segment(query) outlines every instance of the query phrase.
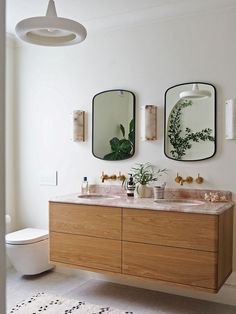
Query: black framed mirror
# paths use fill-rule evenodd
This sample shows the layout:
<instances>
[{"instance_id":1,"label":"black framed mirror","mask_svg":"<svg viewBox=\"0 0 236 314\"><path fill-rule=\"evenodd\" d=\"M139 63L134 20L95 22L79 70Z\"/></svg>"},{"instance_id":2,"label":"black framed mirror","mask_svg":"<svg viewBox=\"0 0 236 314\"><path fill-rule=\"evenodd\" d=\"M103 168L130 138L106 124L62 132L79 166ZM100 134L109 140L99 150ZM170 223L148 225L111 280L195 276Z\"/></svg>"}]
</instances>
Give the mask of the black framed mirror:
<instances>
[{"instance_id":1,"label":"black framed mirror","mask_svg":"<svg viewBox=\"0 0 236 314\"><path fill-rule=\"evenodd\" d=\"M95 157L104 160L116 161L117 160L122 160L130 158L134 155L135 151L135 94L127 90L116 89L114 90L109 90L101 92L95 95L92 102L92 152Z\"/></svg>"},{"instance_id":2,"label":"black framed mirror","mask_svg":"<svg viewBox=\"0 0 236 314\"><path fill-rule=\"evenodd\" d=\"M216 90L214 86L208 83L196 82L177 84L169 88L165 93L164 124L164 153L168 158L180 161L195 161L204 160L213 157L216 152Z\"/></svg>"}]
</instances>

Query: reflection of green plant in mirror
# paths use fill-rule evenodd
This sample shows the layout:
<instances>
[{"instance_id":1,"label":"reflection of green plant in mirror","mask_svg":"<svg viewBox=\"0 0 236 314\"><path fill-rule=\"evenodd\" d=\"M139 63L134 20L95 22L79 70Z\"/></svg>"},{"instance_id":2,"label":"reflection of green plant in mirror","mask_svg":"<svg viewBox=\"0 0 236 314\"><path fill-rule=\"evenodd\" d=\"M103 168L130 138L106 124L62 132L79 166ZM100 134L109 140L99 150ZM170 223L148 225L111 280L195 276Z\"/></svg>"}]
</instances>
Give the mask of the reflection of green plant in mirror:
<instances>
[{"instance_id":1,"label":"reflection of green plant in mirror","mask_svg":"<svg viewBox=\"0 0 236 314\"><path fill-rule=\"evenodd\" d=\"M179 100L170 114L168 126L168 137L171 144L173 148L170 152L173 158L180 160L186 155L187 150L191 149L192 145L191 142L210 141L215 141L214 137L211 135L213 130L209 128L205 128L198 132L192 132L191 128L186 127L184 133L181 127L181 121L182 109L192 105L192 100Z\"/></svg>"},{"instance_id":2,"label":"reflection of green plant in mirror","mask_svg":"<svg viewBox=\"0 0 236 314\"><path fill-rule=\"evenodd\" d=\"M129 139L125 138L125 129L123 125L121 123L119 126L121 132L123 137L122 139L116 138L118 137L114 137L109 141L111 148L112 152L108 154L107 153L104 157L105 160L120 160L130 158L133 154L134 143L135 139L134 128L134 119L132 119L129 124L129 129L128 138Z\"/></svg>"}]
</instances>

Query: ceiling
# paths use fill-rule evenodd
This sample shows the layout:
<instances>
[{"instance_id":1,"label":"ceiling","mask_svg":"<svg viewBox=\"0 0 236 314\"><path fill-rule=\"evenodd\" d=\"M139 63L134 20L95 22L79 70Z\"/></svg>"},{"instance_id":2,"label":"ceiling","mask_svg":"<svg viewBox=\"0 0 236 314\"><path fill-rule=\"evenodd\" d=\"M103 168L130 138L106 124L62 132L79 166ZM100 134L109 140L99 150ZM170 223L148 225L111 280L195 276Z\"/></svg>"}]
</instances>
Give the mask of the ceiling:
<instances>
[{"instance_id":1,"label":"ceiling","mask_svg":"<svg viewBox=\"0 0 236 314\"><path fill-rule=\"evenodd\" d=\"M149 21L154 21L159 19L170 18L201 12L207 13L208 11L217 10L228 7L236 6L236 0L65 0L55 0L58 16L76 20L84 25L88 31L97 30L103 28L114 28L143 23ZM14 34L15 25L21 20L29 17L45 15L48 3L48 0L6 0L7 5L6 28L8 33Z\"/></svg>"}]
</instances>

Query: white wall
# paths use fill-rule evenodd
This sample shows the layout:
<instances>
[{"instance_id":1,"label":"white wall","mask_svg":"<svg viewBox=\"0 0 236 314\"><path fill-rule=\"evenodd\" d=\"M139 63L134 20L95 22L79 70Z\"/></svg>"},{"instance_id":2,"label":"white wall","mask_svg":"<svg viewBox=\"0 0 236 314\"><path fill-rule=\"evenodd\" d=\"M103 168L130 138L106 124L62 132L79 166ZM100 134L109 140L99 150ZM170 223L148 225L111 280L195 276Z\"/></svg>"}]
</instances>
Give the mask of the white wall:
<instances>
[{"instance_id":1,"label":"white wall","mask_svg":"<svg viewBox=\"0 0 236 314\"><path fill-rule=\"evenodd\" d=\"M90 182L98 182L102 171L109 174L120 171L126 173L135 162L150 162L160 167L167 167L169 171L167 182L170 187L177 186L174 181L177 170L183 176L191 175L195 178L199 172L205 179L205 183L201 186L194 185L190 187L231 190L236 201L235 168L236 141L224 141L224 100L235 96L236 42L235 38L236 20L236 9L225 10L207 15L201 14L165 21L109 31L102 30L89 34L87 39L77 47L57 48L49 48L27 45L18 49L18 72L17 105L15 109L16 121L17 161L17 200L16 209L19 217L18 226L48 227L48 200L53 196L79 191L82 177L87 175ZM205 161L189 163L170 160L165 157L163 151L163 113L164 93L167 88L175 84L194 81L203 81L211 83L216 86L217 92L218 141L217 153L214 158ZM138 113L140 106L151 103L159 106L159 141L151 143L139 141L140 131L137 132L137 150L134 158L120 162L102 161L93 157L91 151L91 104L93 95L101 91L114 88L127 89L136 93ZM72 111L77 109L86 110L88 114L88 141L84 143L75 143L70 140L72 136ZM59 183L58 187L40 186L40 172L49 170L57 170L59 174ZM236 241L234 241L234 268L236 271Z\"/></svg>"},{"instance_id":2,"label":"white wall","mask_svg":"<svg viewBox=\"0 0 236 314\"><path fill-rule=\"evenodd\" d=\"M16 228L16 205L15 201L16 195L16 191L15 187L16 183L16 169L15 165L16 159L15 157L17 144L15 141L15 119L17 119L15 112L15 100L17 92L15 81L16 76L15 75L16 66L15 61L15 39L7 33L6 44L6 154L7 158L6 159L6 214L10 215L11 219L10 223L6 225L6 232L10 232Z\"/></svg>"},{"instance_id":3,"label":"white wall","mask_svg":"<svg viewBox=\"0 0 236 314\"><path fill-rule=\"evenodd\" d=\"M4 145L5 141L5 95L5 1L0 0L0 313L3 314L5 313L5 164L5 149Z\"/></svg>"}]
</instances>

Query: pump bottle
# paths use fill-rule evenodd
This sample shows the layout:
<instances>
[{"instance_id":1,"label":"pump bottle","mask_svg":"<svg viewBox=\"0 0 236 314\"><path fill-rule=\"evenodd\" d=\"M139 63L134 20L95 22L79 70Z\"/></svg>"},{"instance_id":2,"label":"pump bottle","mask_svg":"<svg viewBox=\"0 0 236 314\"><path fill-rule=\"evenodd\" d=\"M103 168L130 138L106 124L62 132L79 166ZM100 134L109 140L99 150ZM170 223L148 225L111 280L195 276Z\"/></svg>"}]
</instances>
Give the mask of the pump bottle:
<instances>
[{"instance_id":1,"label":"pump bottle","mask_svg":"<svg viewBox=\"0 0 236 314\"><path fill-rule=\"evenodd\" d=\"M134 197L135 185L135 183L134 183L132 174L131 174L128 181L127 186L127 196L130 197Z\"/></svg>"},{"instance_id":2,"label":"pump bottle","mask_svg":"<svg viewBox=\"0 0 236 314\"><path fill-rule=\"evenodd\" d=\"M81 185L81 194L88 194L89 190L88 188L88 184L87 177L84 177Z\"/></svg>"}]
</instances>

